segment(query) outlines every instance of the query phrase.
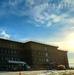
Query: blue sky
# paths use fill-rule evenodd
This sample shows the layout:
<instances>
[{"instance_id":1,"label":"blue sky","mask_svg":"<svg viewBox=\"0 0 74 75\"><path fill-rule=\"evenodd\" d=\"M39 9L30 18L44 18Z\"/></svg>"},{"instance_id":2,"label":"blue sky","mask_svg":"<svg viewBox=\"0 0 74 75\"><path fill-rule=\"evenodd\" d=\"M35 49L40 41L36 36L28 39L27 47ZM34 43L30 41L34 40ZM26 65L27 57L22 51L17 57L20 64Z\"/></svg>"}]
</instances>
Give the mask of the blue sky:
<instances>
[{"instance_id":1,"label":"blue sky","mask_svg":"<svg viewBox=\"0 0 74 75\"><path fill-rule=\"evenodd\" d=\"M66 50L68 51L68 55L70 66L74 63L74 33L74 7L73 9L74 5L74 0L0 0L0 38L16 40L24 42L24 41L29 40L35 40L45 42L51 44L60 46L59 47L59 49Z\"/></svg>"}]
</instances>

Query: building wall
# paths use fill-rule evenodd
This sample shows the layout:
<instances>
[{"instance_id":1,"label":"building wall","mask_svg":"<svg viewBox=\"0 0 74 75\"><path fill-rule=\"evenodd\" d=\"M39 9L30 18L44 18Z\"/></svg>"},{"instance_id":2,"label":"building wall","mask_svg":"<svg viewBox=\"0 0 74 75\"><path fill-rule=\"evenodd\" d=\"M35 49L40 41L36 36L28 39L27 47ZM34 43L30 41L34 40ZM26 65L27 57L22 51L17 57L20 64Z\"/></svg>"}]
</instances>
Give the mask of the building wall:
<instances>
[{"instance_id":1,"label":"building wall","mask_svg":"<svg viewBox=\"0 0 74 75\"><path fill-rule=\"evenodd\" d=\"M2 39L0 39L0 68L5 67L7 67L9 71L9 68L12 68L17 66L18 67L17 65L13 65L7 64L8 59L9 60L18 61L22 61L27 63L31 68L32 69L37 70L35 69L39 69L43 67L47 69L50 69L50 63L55 62L58 64L60 64L65 65L68 69L69 67L67 55L67 51L58 50L58 47L57 46L53 46L45 44L44 44L37 42L30 41L25 43L22 43L14 41Z\"/></svg>"},{"instance_id":2,"label":"building wall","mask_svg":"<svg viewBox=\"0 0 74 75\"><path fill-rule=\"evenodd\" d=\"M3 70L10 70L14 67L16 66L19 67L16 65L12 65L7 63L9 60L14 61L25 61L24 54L25 50L24 52L24 47L21 43L13 41L6 40L4 39L0 39L0 68L2 69L3 67Z\"/></svg>"},{"instance_id":3,"label":"building wall","mask_svg":"<svg viewBox=\"0 0 74 75\"><path fill-rule=\"evenodd\" d=\"M38 69L42 67L46 67L48 70L50 67L51 66L48 67L49 63L55 62L56 64L61 65L65 65L67 69L68 68L69 68L67 55L67 51L58 50L58 47L57 46L53 46L44 44L31 41L26 43L31 45L31 47L30 51L32 51L32 58L33 66L32 64L33 68ZM48 64L48 65L44 65L47 64Z\"/></svg>"}]
</instances>

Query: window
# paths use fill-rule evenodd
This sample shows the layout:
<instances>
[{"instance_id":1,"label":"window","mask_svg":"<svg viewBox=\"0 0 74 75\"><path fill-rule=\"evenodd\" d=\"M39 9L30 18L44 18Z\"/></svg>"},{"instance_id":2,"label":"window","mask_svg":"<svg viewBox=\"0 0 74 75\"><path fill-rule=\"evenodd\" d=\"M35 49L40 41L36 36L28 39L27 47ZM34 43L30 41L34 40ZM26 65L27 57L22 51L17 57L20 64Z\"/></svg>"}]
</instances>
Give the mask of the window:
<instances>
[{"instance_id":1,"label":"window","mask_svg":"<svg viewBox=\"0 0 74 75\"><path fill-rule=\"evenodd\" d=\"M6 58L5 56L5 60L8 60L7 56Z\"/></svg>"},{"instance_id":2,"label":"window","mask_svg":"<svg viewBox=\"0 0 74 75\"><path fill-rule=\"evenodd\" d=\"M47 47L43 48L46 50L47 50Z\"/></svg>"},{"instance_id":3,"label":"window","mask_svg":"<svg viewBox=\"0 0 74 75\"><path fill-rule=\"evenodd\" d=\"M10 53L10 50L8 50L8 53Z\"/></svg>"},{"instance_id":4,"label":"window","mask_svg":"<svg viewBox=\"0 0 74 75\"><path fill-rule=\"evenodd\" d=\"M40 52L37 53L40 55Z\"/></svg>"},{"instance_id":5,"label":"window","mask_svg":"<svg viewBox=\"0 0 74 75\"><path fill-rule=\"evenodd\" d=\"M10 52L13 54L13 51Z\"/></svg>"},{"instance_id":6,"label":"window","mask_svg":"<svg viewBox=\"0 0 74 75\"><path fill-rule=\"evenodd\" d=\"M4 60L2 56L1 59L2 60Z\"/></svg>"},{"instance_id":7,"label":"window","mask_svg":"<svg viewBox=\"0 0 74 75\"><path fill-rule=\"evenodd\" d=\"M16 50L14 53L16 54Z\"/></svg>"},{"instance_id":8,"label":"window","mask_svg":"<svg viewBox=\"0 0 74 75\"><path fill-rule=\"evenodd\" d=\"M18 59L15 58L14 60L16 61Z\"/></svg>"},{"instance_id":9,"label":"window","mask_svg":"<svg viewBox=\"0 0 74 75\"><path fill-rule=\"evenodd\" d=\"M18 60L19 62L19 57Z\"/></svg>"},{"instance_id":10,"label":"window","mask_svg":"<svg viewBox=\"0 0 74 75\"><path fill-rule=\"evenodd\" d=\"M44 52L43 55L45 54Z\"/></svg>"},{"instance_id":11,"label":"window","mask_svg":"<svg viewBox=\"0 0 74 75\"><path fill-rule=\"evenodd\" d=\"M2 48L1 53L3 53L3 49Z\"/></svg>"},{"instance_id":12,"label":"window","mask_svg":"<svg viewBox=\"0 0 74 75\"><path fill-rule=\"evenodd\" d=\"M37 60L35 57L35 62Z\"/></svg>"},{"instance_id":13,"label":"window","mask_svg":"<svg viewBox=\"0 0 74 75\"><path fill-rule=\"evenodd\" d=\"M19 54L18 50L17 53L18 54Z\"/></svg>"},{"instance_id":14,"label":"window","mask_svg":"<svg viewBox=\"0 0 74 75\"><path fill-rule=\"evenodd\" d=\"M41 61L41 59L38 60Z\"/></svg>"},{"instance_id":15,"label":"window","mask_svg":"<svg viewBox=\"0 0 74 75\"><path fill-rule=\"evenodd\" d=\"M13 58L10 59L13 60Z\"/></svg>"},{"instance_id":16,"label":"window","mask_svg":"<svg viewBox=\"0 0 74 75\"><path fill-rule=\"evenodd\" d=\"M38 67L37 64L36 67Z\"/></svg>"},{"instance_id":17,"label":"window","mask_svg":"<svg viewBox=\"0 0 74 75\"><path fill-rule=\"evenodd\" d=\"M46 58L48 55L48 53L45 53Z\"/></svg>"},{"instance_id":18,"label":"window","mask_svg":"<svg viewBox=\"0 0 74 75\"><path fill-rule=\"evenodd\" d=\"M12 44L9 45L12 47Z\"/></svg>"},{"instance_id":19,"label":"window","mask_svg":"<svg viewBox=\"0 0 74 75\"><path fill-rule=\"evenodd\" d=\"M46 62L49 62L49 59L46 59Z\"/></svg>"},{"instance_id":20,"label":"window","mask_svg":"<svg viewBox=\"0 0 74 75\"><path fill-rule=\"evenodd\" d=\"M6 54L6 49L5 52Z\"/></svg>"}]
</instances>

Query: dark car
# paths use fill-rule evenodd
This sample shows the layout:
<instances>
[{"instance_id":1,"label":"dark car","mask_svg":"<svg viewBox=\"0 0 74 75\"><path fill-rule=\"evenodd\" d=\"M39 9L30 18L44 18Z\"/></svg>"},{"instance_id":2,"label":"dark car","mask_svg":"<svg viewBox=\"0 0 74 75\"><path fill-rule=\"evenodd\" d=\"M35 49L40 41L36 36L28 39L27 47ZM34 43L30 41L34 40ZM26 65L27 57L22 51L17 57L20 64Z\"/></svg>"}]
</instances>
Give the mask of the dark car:
<instances>
[{"instance_id":1,"label":"dark car","mask_svg":"<svg viewBox=\"0 0 74 75\"><path fill-rule=\"evenodd\" d=\"M58 65L57 68L59 70L66 70L66 67L63 65Z\"/></svg>"}]
</instances>

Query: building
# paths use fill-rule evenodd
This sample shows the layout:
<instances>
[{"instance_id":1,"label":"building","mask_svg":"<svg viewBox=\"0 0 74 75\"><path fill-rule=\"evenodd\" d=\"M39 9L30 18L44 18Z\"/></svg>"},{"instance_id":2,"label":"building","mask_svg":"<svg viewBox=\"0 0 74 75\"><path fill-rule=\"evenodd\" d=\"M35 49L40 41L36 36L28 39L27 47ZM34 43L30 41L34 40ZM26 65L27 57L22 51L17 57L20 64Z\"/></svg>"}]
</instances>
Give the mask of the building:
<instances>
[{"instance_id":1,"label":"building","mask_svg":"<svg viewBox=\"0 0 74 75\"><path fill-rule=\"evenodd\" d=\"M1 39L0 37L0 70L26 70L26 66L29 67L30 65L30 69L33 70L38 70L42 68L51 69L51 65L50 64L54 63L64 65L67 67L65 68L69 68L68 60L67 55L67 51L59 50L58 49L58 48L59 47L50 45L37 42L33 41L29 41L25 43L17 42L18 41L13 41L5 39Z\"/></svg>"}]
</instances>

